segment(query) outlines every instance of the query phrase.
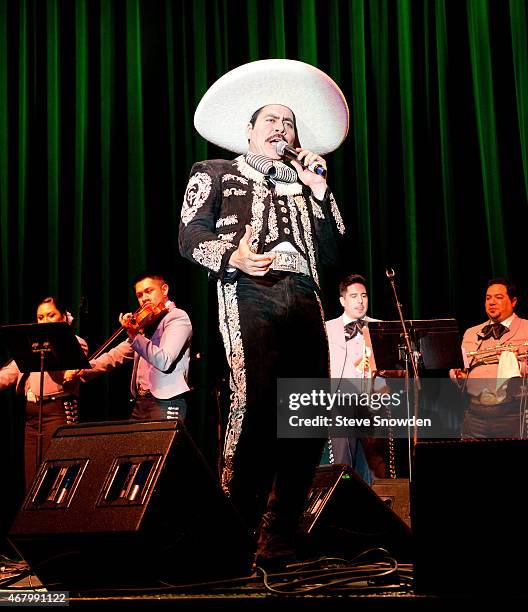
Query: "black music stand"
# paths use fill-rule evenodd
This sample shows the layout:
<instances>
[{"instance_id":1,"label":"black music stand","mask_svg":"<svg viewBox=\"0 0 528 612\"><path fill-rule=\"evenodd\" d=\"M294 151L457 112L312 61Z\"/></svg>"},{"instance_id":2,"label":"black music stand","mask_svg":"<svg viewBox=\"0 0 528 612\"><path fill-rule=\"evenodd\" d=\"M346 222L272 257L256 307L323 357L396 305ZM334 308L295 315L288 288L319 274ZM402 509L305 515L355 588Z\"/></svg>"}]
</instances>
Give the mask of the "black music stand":
<instances>
[{"instance_id":1,"label":"black music stand","mask_svg":"<svg viewBox=\"0 0 528 612\"><path fill-rule=\"evenodd\" d=\"M406 321L411 337L412 348L418 358L419 368L422 372L463 367L459 330L456 319L433 319L431 320L410 320ZM374 355L378 371L405 371L405 358L403 352L402 327L400 321L382 321L380 322L370 322L368 327L371 338Z\"/></svg>"},{"instance_id":2,"label":"black music stand","mask_svg":"<svg viewBox=\"0 0 528 612\"><path fill-rule=\"evenodd\" d=\"M409 334L411 348L421 377L435 371L463 367L463 362L460 344L460 336L457 320L450 319L414 320L404 321ZM393 377L405 377L406 381L405 387L409 417L410 374L409 359L402 329L402 321L391 321L369 322L368 327L378 375L388 378ZM414 416L418 418L419 393L420 387L414 383L413 407ZM409 456L409 473L412 473L411 463L412 459L411 437L409 430L408 434ZM415 424L413 440L417 442L417 427Z\"/></svg>"},{"instance_id":3,"label":"black music stand","mask_svg":"<svg viewBox=\"0 0 528 612\"><path fill-rule=\"evenodd\" d=\"M4 326L0 327L0 336L7 347L9 353L22 373L40 372L39 411L36 466L38 471L42 458L42 422L43 402L44 372L71 370L91 367L71 327L66 323L44 323L40 324L27 324Z\"/></svg>"}]
</instances>

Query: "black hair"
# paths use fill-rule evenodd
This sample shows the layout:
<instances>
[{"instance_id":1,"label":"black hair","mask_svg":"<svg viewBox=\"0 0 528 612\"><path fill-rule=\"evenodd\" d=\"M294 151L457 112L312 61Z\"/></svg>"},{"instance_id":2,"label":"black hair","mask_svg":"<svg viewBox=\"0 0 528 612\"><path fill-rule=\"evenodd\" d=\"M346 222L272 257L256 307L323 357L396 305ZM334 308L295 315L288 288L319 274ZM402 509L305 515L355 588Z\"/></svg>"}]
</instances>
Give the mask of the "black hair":
<instances>
[{"instance_id":1,"label":"black hair","mask_svg":"<svg viewBox=\"0 0 528 612\"><path fill-rule=\"evenodd\" d=\"M506 291L511 301L512 300L518 297L517 287L505 277L496 277L489 280L487 284L487 290L491 286L496 284L506 286Z\"/></svg>"},{"instance_id":2,"label":"black hair","mask_svg":"<svg viewBox=\"0 0 528 612\"><path fill-rule=\"evenodd\" d=\"M68 311L66 307L57 297L53 296L47 296L41 300L37 306L37 308L44 304L53 304L58 311L59 311L62 316L67 316Z\"/></svg>"},{"instance_id":3,"label":"black hair","mask_svg":"<svg viewBox=\"0 0 528 612\"><path fill-rule=\"evenodd\" d=\"M135 276L132 283L134 287L138 283L147 278L152 278L152 279L160 281L165 284L168 284L165 275L159 271L155 270L145 270Z\"/></svg>"},{"instance_id":4,"label":"black hair","mask_svg":"<svg viewBox=\"0 0 528 612\"><path fill-rule=\"evenodd\" d=\"M363 285L367 288L367 282L365 278L361 275L357 274L350 274L345 277L342 280L339 284L339 293L341 296L345 294L348 287L353 284L358 283Z\"/></svg>"},{"instance_id":5,"label":"black hair","mask_svg":"<svg viewBox=\"0 0 528 612\"><path fill-rule=\"evenodd\" d=\"M293 119L295 139L293 146L297 148L301 146L300 143L298 133L295 113L290 109L292 113ZM265 105L256 110L252 115L249 122L254 129L254 127L257 119L264 107L270 105Z\"/></svg>"}]
</instances>

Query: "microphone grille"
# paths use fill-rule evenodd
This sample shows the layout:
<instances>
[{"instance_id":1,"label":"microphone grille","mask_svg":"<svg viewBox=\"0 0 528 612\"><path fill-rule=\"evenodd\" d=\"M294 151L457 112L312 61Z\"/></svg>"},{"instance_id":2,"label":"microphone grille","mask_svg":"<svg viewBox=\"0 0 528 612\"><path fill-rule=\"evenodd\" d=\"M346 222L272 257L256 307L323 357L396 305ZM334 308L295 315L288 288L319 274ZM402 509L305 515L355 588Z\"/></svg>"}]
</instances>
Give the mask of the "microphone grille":
<instances>
[{"instance_id":1,"label":"microphone grille","mask_svg":"<svg viewBox=\"0 0 528 612\"><path fill-rule=\"evenodd\" d=\"M281 140L282 141L277 142L276 145L276 150L277 154L282 156L284 153L287 144L286 142Z\"/></svg>"}]
</instances>

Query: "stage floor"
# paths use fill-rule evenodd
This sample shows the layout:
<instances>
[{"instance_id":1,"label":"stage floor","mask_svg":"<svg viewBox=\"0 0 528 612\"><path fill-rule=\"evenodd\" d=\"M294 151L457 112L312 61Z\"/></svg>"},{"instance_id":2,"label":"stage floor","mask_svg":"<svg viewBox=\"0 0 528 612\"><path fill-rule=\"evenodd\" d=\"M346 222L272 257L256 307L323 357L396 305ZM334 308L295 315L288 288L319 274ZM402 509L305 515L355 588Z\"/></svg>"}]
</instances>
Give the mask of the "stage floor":
<instances>
[{"instance_id":1,"label":"stage floor","mask_svg":"<svg viewBox=\"0 0 528 612\"><path fill-rule=\"evenodd\" d=\"M357 608L371 610L443 610L450 601L461 603L480 601L505 601L511 599L507 592L481 590L465 596L452 596L416 593L413 588L412 566L408 564L394 564L387 560L369 563L345 563L336 559L290 565L282 573L268 574L258 569L250 576L228 580L189 585L172 586L161 584L157 587L97 590L91 589L80 592L69 592L63 604L74 608L125 609L177 606L177 610L218 609L234 609L268 610L287 605L290 610L331 610ZM29 574L0 591L0 605L24 607L23 599L36 594L58 594L60 586L45 588L34 574ZM0 571L0 585L16 572L6 559ZM30 571L22 561L15 561L17 571ZM49 607L58 607L57 603Z\"/></svg>"}]
</instances>

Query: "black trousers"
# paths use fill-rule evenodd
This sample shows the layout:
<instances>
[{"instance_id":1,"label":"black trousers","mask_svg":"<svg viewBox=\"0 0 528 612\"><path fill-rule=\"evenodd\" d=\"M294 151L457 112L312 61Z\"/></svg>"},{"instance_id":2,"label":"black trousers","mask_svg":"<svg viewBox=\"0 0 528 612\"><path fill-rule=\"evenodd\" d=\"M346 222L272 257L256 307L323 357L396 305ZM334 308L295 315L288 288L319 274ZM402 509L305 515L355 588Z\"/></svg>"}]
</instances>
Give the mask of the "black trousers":
<instances>
[{"instance_id":1,"label":"black trousers","mask_svg":"<svg viewBox=\"0 0 528 612\"><path fill-rule=\"evenodd\" d=\"M520 438L521 418L521 411L520 402L512 402L503 404L486 406L484 405L477 405L470 403L463 420L461 431L461 438Z\"/></svg>"},{"instance_id":2,"label":"black trousers","mask_svg":"<svg viewBox=\"0 0 528 612\"><path fill-rule=\"evenodd\" d=\"M24 455L25 469L25 488L27 493L33 481L40 463L48 448L52 437L55 431L59 426L69 423L65 412L63 399L58 399L53 401L43 401L42 415L41 442L42 446L40 459L38 455L39 402L26 402L25 427Z\"/></svg>"},{"instance_id":3,"label":"black trousers","mask_svg":"<svg viewBox=\"0 0 528 612\"><path fill-rule=\"evenodd\" d=\"M255 529L263 518L270 529L293 532L296 528L325 443L324 439L278 439L276 428L277 378L327 378L329 374L328 345L323 313L311 279L301 274L272 272L262 278L242 276L235 284L218 285L220 326L231 371L231 405L225 441L224 456L223 484L250 529Z\"/></svg>"},{"instance_id":4,"label":"black trousers","mask_svg":"<svg viewBox=\"0 0 528 612\"><path fill-rule=\"evenodd\" d=\"M130 419L138 421L145 420L166 420L177 419L184 423L187 410L187 403L184 397L176 397L171 399L163 400L150 396L143 398L136 398Z\"/></svg>"}]
</instances>

